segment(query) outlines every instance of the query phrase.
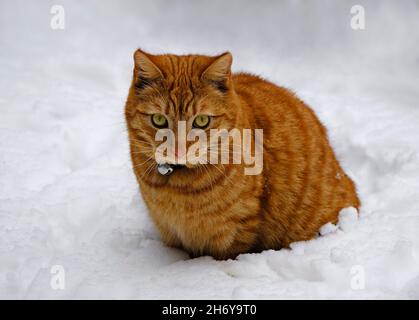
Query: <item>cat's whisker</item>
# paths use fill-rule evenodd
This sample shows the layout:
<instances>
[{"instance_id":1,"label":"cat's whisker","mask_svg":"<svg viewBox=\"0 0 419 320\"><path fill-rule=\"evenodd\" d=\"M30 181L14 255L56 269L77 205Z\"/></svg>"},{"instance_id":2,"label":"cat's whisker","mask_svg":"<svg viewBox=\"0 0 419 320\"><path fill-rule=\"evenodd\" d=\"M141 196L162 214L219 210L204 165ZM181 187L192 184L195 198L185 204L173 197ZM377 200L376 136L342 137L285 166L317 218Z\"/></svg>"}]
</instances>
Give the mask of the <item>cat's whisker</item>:
<instances>
[{"instance_id":1,"label":"cat's whisker","mask_svg":"<svg viewBox=\"0 0 419 320\"><path fill-rule=\"evenodd\" d=\"M156 166L157 168L157 164L156 162L152 162L147 168L142 176L144 179L149 177L149 176L154 169Z\"/></svg>"},{"instance_id":2,"label":"cat's whisker","mask_svg":"<svg viewBox=\"0 0 419 320\"><path fill-rule=\"evenodd\" d=\"M214 188L213 182L214 182L213 178L210 173L208 168L206 166L202 166L207 174L208 177L210 181L211 190L210 188L211 192Z\"/></svg>"},{"instance_id":3,"label":"cat's whisker","mask_svg":"<svg viewBox=\"0 0 419 320\"><path fill-rule=\"evenodd\" d=\"M138 140L130 139L128 140L134 144L141 145L141 143L148 144L146 145L154 146L153 144L147 141L143 140Z\"/></svg>"},{"instance_id":4,"label":"cat's whisker","mask_svg":"<svg viewBox=\"0 0 419 320\"><path fill-rule=\"evenodd\" d=\"M154 158L150 157L148 159L143 162L139 164L134 165L133 168L135 168L143 165L148 162L152 160L154 160Z\"/></svg>"},{"instance_id":5,"label":"cat's whisker","mask_svg":"<svg viewBox=\"0 0 419 320\"><path fill-rule=\"evenodd\" d=\"M231 179L231 178L226 175L225 170L223 171L215 165L210 163L208 163L212 166L217 169L220 173L224 175L224 176L228 181L229 182L232 184L234 184L234 183ZM223 167L224 169L224 165L220 165Z\"/></svg>"},{"instance_id":6,"label":"cat's whisker","mask_svg":"<svg viewBox=\"0 0 419 320\"><path fill-rule=\"evenodd\" d=\"M155 154L154 149L150 148L138 148L140 147L136 148L132 150L131 151L132 154L145 154L149 153L151 154Z\"/></svg>"}]
</instances>

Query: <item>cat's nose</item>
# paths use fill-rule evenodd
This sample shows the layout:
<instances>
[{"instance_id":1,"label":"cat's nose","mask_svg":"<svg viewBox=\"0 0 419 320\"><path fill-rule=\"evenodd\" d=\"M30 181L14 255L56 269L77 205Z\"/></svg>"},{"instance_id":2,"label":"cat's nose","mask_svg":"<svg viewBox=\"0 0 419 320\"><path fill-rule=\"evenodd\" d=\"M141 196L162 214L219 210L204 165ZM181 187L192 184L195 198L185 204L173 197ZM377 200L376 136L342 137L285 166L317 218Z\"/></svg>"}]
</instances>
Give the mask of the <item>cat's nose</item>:
<instances>
[{"instance_id":1,"label":"cat's nose","mask_svg":"<svg viewBox=\"0 0 419 320\"><path fill-rule=\"evenodd\" d=\"M175 151L175 155L176 161L183 161L186 154L187 153L183 150L176 149Z\"/></svg>"}]
</instances>

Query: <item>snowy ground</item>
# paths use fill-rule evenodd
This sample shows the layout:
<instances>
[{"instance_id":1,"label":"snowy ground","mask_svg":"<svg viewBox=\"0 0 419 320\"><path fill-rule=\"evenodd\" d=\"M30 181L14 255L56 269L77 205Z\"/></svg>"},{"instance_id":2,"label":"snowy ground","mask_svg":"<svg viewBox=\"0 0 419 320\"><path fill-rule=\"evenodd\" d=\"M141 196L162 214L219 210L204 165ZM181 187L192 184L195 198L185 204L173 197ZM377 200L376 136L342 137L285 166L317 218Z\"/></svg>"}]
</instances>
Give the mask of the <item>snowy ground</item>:
<instances>
[{"instance_id":1,"label":"snowy ground","mask_svg":"<svg viewBox=\"0 0 419 320\"><path fill-rule=\"evenodd\" d=\"M402 298L419 299L419 3L415 1L267 1L263 2L237 1L185 1L95 1L24 1L0 0L0 298L178 298L185 299L208 298L327 299ZM252 71L293 89L312 106L329 129L329 134L339 158L358 186L363 205L359 221L348 213L342 218L338 229L312 241L295 243L291 249L241 255L234 261L219 262L207 257L189 260L185 253L164 246L146 213L130 165L123 115L123 107L131 75L133 51L139 46L153 52L196 53L219 53L228 49L234 54L234 69ZM350 6L361 3L366 9L366 31L355 31L350 28ZM50 9L53 4L63 4L66 15L65 30L51 30ZM53 265L61 265L65 271L65 290L53 290L50 285Z\"/></svg>"}]
</instances>

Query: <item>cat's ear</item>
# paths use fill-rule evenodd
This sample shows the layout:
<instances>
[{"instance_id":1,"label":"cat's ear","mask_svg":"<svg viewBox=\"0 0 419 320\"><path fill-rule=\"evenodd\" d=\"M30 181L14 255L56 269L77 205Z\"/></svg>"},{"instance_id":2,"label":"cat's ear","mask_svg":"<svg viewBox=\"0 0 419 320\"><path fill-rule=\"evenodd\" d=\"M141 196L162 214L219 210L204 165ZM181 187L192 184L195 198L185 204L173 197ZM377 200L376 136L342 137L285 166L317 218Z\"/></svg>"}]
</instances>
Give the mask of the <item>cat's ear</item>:
<instances>
[{"instance_id":1,"label":"cat's ear","mask_svg":"<svg viewBox=\"0 0 419 320\"><path fill-rule=\"evenodd\" d=\"M163 75L160 69L153 63L151 59L151 55L139 49L134 52L134 75L136 82L136 86L141 89L151 84L152 82L163 78Z\"/></svg>"},{"instance_id":2,"label":"cat's ear","mask_svg":"<svg viewBox=\"0 0 419 320\"><path fill-rule=\"evenodd\" d=\"M225 52L219 56L215 57L214 61L212 62L202 74L201 79L204 81L208 81L212 84L215 85L218 90L225 92L229 89L230 84L232 59L232 56L230 52Z\"/></svg>"}]
</instances>

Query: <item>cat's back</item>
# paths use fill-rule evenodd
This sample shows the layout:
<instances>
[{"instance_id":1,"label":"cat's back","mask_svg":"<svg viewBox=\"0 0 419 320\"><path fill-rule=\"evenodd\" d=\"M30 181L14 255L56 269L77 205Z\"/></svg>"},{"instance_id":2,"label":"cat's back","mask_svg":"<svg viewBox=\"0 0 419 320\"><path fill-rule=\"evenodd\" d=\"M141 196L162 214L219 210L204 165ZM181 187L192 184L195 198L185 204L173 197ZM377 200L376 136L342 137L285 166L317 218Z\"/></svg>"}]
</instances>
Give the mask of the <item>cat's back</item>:
<instances>
[{"instance_id":1,"label":"cat's back","mask_svg":"<svg viewBox=\"0 0 419 320\"><path fill-rule=\"evenodd\" d=\"M264 150L264 158L265 194L263 198L264 205L265 231L260 240L262 248L272 247L278 244L278 239L282 246L286 246L291 242L314 237L322 225L331 221L335 223L339 212L342 208L352 206L358 208L359 203L354 184L341 167L330 145L326 130L313 111L291 91L254 75L243 73L234 75L234 88L241 102L242 108L254 128L263 128Z\"/></svg>"},{"instance_id":2,"label":"cat's back","mask_svg":"<svg viewBox=\"0 0 419 320\"><path fill-rule=\"evenodd\" d=\"M264 116L269 118L269 123L261 123L264 125L274 124L277 122L274 116L280 116L285 113L291 113L294 108L307 107L293 92L286 88L277 85L256 75L245 73L238 73L233 75L234 89L242 101L248 106L256 117ZM306 110L309 112L312 110Z\"/></svg>"},{"instance_id":3,"label":"cat's back","mask_svg":"<svg viewBox=\"0 0 419 320\"><path fill-rule=\"evenodd\" d=\"M285 99L290 98L294 95L290 91L256 75L248 73L241 72L233 75L234 88L236 92L240 96L245 99L254 98L258 98L264 101L269 102L273 102L271 98L280 98L280 101L276 100L277 103Z\"/></svg>"},{"instance_id":4,"label":"cat's back","mask_svg":"<svg viewBox=\"0 0 419 320\"><path fill-rule=\"evenodd\" d=\"M324 127L317 118L313 111L290 90L275 84L256 75L245 73L238 73L233 76L234 86L235 91L240 99L243 112L247 114L250 122L253 128L263 128L264 132L264 139L269 142L264 144L265 150L271 151L288 149L290 145L297 151L308 147L309 142L306 135L315 136L318 143L321 139L324 143L328 144L326 132Z\"/></svg>"}]
</instances>

